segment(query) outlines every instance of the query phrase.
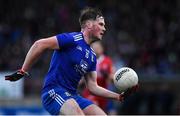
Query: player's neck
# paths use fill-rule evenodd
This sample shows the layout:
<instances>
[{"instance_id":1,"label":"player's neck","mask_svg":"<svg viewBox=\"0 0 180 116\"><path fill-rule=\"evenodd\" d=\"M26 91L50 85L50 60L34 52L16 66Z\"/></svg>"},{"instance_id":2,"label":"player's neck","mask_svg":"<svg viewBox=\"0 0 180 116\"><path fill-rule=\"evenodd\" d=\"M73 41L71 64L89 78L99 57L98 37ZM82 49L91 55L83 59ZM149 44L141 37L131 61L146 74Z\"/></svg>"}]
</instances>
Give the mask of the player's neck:
<instances>
[{"instance_id":1,"label":"player's neck","mask_svg":"<svg viewBox=\"0 0 180 116\"><path fill-rule=\"evenodd\" d=\"M90 38L91 38L89 33L87 31L83 30L80 31L83 33L83 34L85 42L90 45L92 42Z\"/></svg>"}]
</instances>

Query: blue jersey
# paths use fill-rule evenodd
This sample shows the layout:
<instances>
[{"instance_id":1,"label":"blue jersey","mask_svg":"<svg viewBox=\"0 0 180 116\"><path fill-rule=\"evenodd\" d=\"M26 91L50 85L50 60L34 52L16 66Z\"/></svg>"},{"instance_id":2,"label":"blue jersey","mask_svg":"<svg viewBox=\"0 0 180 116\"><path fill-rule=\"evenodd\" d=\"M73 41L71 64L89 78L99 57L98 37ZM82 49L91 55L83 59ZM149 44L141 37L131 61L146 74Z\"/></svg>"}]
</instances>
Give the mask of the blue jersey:
<instances>
[{"instance_id":1,"label":"blue jersey","mask_svg":"<svg viewBox=\"0 0 180 116\"><path fill-rule=\"evenodd\" d=\"M85 41L82 33L80 32L74 32L72 33L65 33L57 35L56 35L60 49L59 50L55 50L52 57L50 65L50 67L46 76L43 89L47 89L51 86L59 86L64 88L68 91L72 93L76 93L78 84L81 78L82 77L88 72L95 71L96 69L96 56L94 52L90 46Z\"/></svg>"}]
</instances>

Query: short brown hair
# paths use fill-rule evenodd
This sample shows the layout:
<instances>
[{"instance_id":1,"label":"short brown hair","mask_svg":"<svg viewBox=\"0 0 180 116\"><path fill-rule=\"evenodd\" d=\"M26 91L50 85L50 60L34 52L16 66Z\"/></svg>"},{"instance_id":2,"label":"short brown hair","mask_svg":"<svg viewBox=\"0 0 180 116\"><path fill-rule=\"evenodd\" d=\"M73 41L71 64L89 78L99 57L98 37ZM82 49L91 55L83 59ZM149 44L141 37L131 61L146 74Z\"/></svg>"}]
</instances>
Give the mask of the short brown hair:
<instances>
[{"instance_id":1,"label":"short brown hair","mask_svg":"<svg viewBox=\"0 0 180 116\"><path fill-rule=\"evenodd\" d=\"M88 20L95 20L99 17L103 17L103 16L100 10L96 8L88 7L87 7L83 9L82 8L81 13L79 19L80 26L83 27L84 23Z\"/></svg>"}]
</instances>

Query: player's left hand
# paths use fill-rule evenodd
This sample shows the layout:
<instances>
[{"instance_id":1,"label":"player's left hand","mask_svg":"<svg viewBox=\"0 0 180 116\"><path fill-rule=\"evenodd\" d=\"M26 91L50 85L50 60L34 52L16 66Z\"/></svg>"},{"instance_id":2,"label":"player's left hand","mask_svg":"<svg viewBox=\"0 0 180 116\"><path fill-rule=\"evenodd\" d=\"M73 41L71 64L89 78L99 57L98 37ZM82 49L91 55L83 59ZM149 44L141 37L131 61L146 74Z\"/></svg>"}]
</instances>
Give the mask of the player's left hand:
<instances>
[{"instance_id":1,"label":"player's left hand","mask_svg":"<svg viewBox=\"0 0 180 116\"><path fill-rule=\"evenodd\" d=\"M130 88L124 92L121 93L119 97L119 101L123 101L124 100L129 96L134 93L138 91L139 87L139 84L136 85Z\"/></svg>"},{"instance_id":2,"label":"player's left hand","mask_svg":"<svg viewBox=\"0 0 180 116\"><path fill-rule=\"evenodd\" d=\"M24 77L25 76L29 76L28 72L26 72L21 69L19 70L18 70L14 73L10 75L6 75L5 78L5 80L14 81L16 81Z\"/></svg>"}]
</instances>

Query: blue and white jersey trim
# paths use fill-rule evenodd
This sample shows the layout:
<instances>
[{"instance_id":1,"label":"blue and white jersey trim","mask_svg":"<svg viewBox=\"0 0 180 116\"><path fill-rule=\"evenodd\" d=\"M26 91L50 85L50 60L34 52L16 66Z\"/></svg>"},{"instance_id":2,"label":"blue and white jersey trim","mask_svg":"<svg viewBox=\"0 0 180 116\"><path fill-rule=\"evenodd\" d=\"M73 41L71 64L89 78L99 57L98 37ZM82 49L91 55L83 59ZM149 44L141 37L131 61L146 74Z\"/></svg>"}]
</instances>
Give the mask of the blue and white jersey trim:
<instances>
[{"instance_id":1,"label":"blue and white jersey trim","mask_svg":"<svg viewBox=\"0 0 180 116\"><path fill-rule=\"evenodd\" d=\"M56 100L57 104L58 103L61 107L65 101L59 94L55 93L54 89L52 89L49 91L48 92L51 98Z\"/></svg>"},{"instance_id":2,"label":"blue and white jersey trim","mask_svg":"<svg viewBox=\"0 0 180 116\"><path fill-rule=\"evenodd\" d=\"M65 101L61 96L56 93L56 95L55 99L59 104L60 105L62 106Z\"/></svg>"},{"instance_id":3,"label":"blue and white jersey trim","mask_svg":"<svg viewBox=\"0 0 180 116\"><path fill-rule=\"evenodd\" d=\"M78 34L73 36L74 40L74 41L78 41L83 39L82 34Z\"/></svg>"}]
</instances>

